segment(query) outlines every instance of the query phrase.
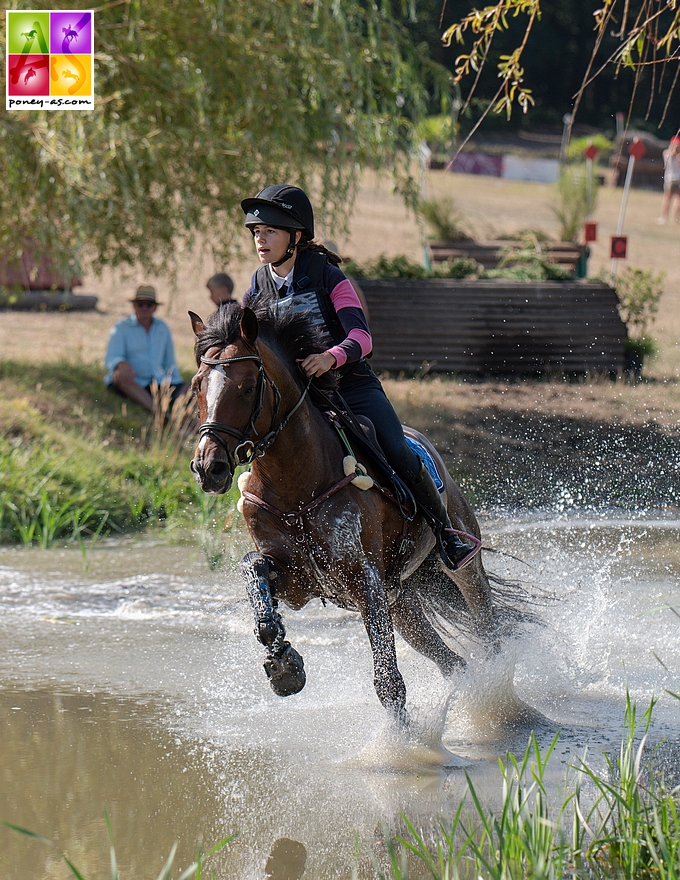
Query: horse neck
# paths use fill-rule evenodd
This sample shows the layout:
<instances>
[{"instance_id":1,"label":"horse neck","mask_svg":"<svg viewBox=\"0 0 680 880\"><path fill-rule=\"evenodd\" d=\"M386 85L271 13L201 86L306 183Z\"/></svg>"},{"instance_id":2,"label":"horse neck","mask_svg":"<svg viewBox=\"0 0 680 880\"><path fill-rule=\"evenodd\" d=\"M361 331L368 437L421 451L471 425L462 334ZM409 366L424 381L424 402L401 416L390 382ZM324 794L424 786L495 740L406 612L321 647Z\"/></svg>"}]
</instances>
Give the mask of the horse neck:
<instances>
[{"instance_id":1,"label":"horse neck","mask_svg":"<svg viewBox=\"0 0 680 880\"><path fill-rule=\"evenodd\" d=\"M267 491L281 501L296 504L304 487L317 491L318 487L327 488L328 481L333 479L335 464L341 462L341 455L333 455L338 441L333 442L332 429L307 397L263 456L254 460L252 470ZM281 395L280 406L271 427L280 423L297 404L303 391L292 377L287 367L270 348L260 342L259 347L266 374L276 385ZM268 407L267 414L272 414Z\"/></svg>"}]
</instances>

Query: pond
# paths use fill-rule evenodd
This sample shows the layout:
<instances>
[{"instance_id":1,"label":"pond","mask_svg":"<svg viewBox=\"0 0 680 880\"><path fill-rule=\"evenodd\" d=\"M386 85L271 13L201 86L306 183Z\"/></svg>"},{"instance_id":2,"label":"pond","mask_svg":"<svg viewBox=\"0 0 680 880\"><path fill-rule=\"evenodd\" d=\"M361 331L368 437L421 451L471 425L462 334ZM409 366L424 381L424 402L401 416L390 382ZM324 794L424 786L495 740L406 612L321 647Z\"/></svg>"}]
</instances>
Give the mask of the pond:
<instances>
[{"instance_id":1,"label":"pond","mask_svg":"<svg viewBox=\"0 0 680 880\"><path fill-rule=\"evenodd\" d=\"M547 599L537 610L543 622L504 647L500 657L485 661L472 648L468 671L446 683L431 664L398 640L398 655L418 733L415 742L403 742L387 723L373 690L371 656L359 616L314 602L300 612L285 613L290 639L306 660L307 686L299 695L281 700L269 690L245 595L234 567L211 573L198 545L126 540L101 543L84 560L77 549L0 550L0 818L53 838L87 877L107 876L109 853L103 810L109 813L122 878L156 877L176 839L178 868L193 861L199 835L207 846L237 831L238 837L211 864L220 878L326 878L375 877L370 854L384 852L385 835L403 832L401 811L424 830L455 811L466 785L463 766L485 799L498 797L498 759L509 749L523 753L532 726L546 747L558 729L562 732L550 769L550 781L561 786L566 769L588 748L589 761L619 747L627 685L643 711L656 693L654 738L667 739L671 756L680 737L680 704L663 689L680 692L680 585L680 521L666 514L497 515L481 522L487 544L509 555L487 555L488 568L546 591ZM55 849L0 827L0 875L5 880L69 877Z\"/></svg>"}]
</instances>

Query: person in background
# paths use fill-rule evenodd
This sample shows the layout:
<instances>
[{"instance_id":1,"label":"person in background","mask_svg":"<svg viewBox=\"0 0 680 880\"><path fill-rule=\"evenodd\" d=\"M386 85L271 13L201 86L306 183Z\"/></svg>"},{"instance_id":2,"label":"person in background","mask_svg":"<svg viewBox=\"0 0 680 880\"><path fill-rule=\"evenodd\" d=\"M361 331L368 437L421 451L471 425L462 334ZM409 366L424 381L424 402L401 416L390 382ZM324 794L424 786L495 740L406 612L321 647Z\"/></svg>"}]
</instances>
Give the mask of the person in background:
<instances>
[{"instance_id":1,"label":"person in background","mask_svg":"<svg viewBox=\"0 0 680 880\"><path fill-rule=\"evenodd\" d=\"M664 164L664 194L661 213L656 222L663 225L668 220L672 201L675 197L675 204L674 219L676 223L680 221L680 136L671 137L669 147L663 152Z\"/></svg>"},{"instance_id":2,"label":"person in background","mask_svg":"<svg viewBox=\"0 0 680 880\"><path fill-rule=\"evenodd\" d=\"M169 327L165 322L155 317L155 313L160 303L156 300L156 289L150 285L141 285L137 289L134 297L129 301L133 304L134 313L116 323L110 334L105 359L105 365L108 371L104 382L122 395L131 399L150 411L155 407L150 387L154 379L159 385L166 381L170 383L173 401L189 390L189 385L184 383L176 363L173 343Z\"/></svg>"},{"instance_id":3,"label":"person in background","mask_svg":"<svg viewBox=\"0 0 680 880\"><path fill-rule=\"evenodd\" d=\"M232 295L234 288L234 283L231 277L225 273L217 273L210 278L206 285L210 293L210 298L217 308L224 303L233 302L238 302Z\"/></svg>"}]
</instances>

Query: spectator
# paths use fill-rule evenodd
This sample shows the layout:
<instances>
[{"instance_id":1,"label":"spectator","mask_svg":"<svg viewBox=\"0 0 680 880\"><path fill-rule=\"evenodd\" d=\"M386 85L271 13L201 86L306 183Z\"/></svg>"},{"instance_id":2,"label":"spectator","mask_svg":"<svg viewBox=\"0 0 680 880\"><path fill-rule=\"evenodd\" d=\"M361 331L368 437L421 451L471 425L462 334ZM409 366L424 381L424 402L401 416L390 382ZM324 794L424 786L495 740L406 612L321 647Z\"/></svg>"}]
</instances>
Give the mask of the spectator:
<instances>
[{"instance_id":1,"label":"spectator","mask_svg":"<svg viewBox=\"0 0 680 880\"><path fill-rule=\"evenodd\" d=\"M656 223L662 224L666 223L669 217L671 202L675 196L675 204L674 219L676 223L680 221L680 136L673 136L670 141L669 147L663 152L664 164L664 193L661 214Z\"/></svg>"},{"instance_id":2,"label":"spectator","mask_svg":"<svg viewBox=\"0 0 680 880\"><path fill-rule=\"evenodd\" d=\"M166 323L154 316L158 305L155 288L150 285L140 285L132 301L135 313L117 322L110 334L105 360L108 372L104 382L118 392L152 411L155 404L150 389L153 379L159 384L169 380L173 401L189 389L189 385L184 383L176 363L171 333Z\"/></svg>"},{"instance_id":3,"label":"spectator","mask_svg":"<svg viewBox=\"0 0 680 880\"><path fill-rule=\"evenodd\" d=\"M210 278L206 285L210 293L210 298L217 307L225 303L234 302L238 301L232 296L234 288L234 282L228 274L224 273L217 273Z\"/></svg>"}]
</instances>

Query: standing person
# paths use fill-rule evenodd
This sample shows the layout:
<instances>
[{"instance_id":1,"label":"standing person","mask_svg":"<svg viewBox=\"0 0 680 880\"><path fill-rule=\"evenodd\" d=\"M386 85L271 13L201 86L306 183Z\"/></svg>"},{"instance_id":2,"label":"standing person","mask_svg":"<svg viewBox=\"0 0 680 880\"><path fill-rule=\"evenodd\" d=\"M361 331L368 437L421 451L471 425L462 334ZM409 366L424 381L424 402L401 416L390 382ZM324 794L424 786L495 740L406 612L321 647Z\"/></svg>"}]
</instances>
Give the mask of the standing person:
<instances>
[{"instance_id":1,"label":"standing person","mask_svg":"<svg viewBox=\"0 0 680 880\"><path fill-rule=\"evenodd\" d=\"M671 202L675 196L675 207L674 218L675 222L680 222L680 136L671 137L669 147L663 152L664 164L664 193L661 214L656 223L665 224L669 218Z\"/></svg>"},{"instance_id":2,"label":"standing person","mask_svg":"<svg viewBox=\"0 0 680 880\"><path fill-rule=\"evenodd\" d=\"M169 380L172 390L172 401L189 389L189 385L183 381L176 363L173 343L169 327L165 322L155 317L155 313L160 303L156 300L156 289L150 285L141 285L137 289L134 297L129 301L133 304L134 313L116 323L110 334L105 359L105 365L108 371L104 382L152 412L154 404L150 388L153 379L159 384Z\"/></svg>"},{"instance_id":3,"label":"standing person","mask_svg":"<svg viewBox=\"0 0 680 880\"><path fill-rule=\"evenodd\" d=\"M234 283L231 277L225 273L217 273L210 278L206 285L209 291L212 302L218 307L224 303L233 302L238 302L233 297Z\"/></svg>"},{"instance_id":4,"label":"standing person","mask_svg":"<svg viewBox=\"0 0 680 880\"><path fill-rule=\"evenodd\" d=\"M388 460L398 475L408 486L435 533L440 553L451 569L455 570L470 561L480 547L462 540L452 526L438 490L428 470L406 442L401 424L382 387L366 360L372 349L371 335L357 293L338 265L342 259L314 240L314 218L312 206L306 194L297 187L289 185L270 185L253 197L242 201L246 227L250 229L261 265L253 276L251 286L244 296L243 307L262 301L275 311L281 308L312 312L327 346L323 352L310 355L300 365L308 377L317 377L330 370L339 370L339 391L354 413L370 418L375 427L379 442Z\"/></svg>"}]
</instances>

